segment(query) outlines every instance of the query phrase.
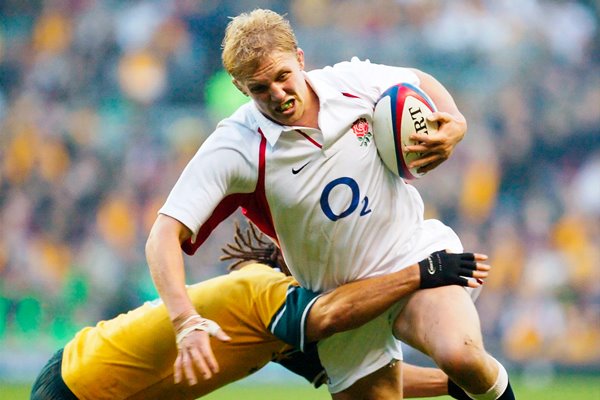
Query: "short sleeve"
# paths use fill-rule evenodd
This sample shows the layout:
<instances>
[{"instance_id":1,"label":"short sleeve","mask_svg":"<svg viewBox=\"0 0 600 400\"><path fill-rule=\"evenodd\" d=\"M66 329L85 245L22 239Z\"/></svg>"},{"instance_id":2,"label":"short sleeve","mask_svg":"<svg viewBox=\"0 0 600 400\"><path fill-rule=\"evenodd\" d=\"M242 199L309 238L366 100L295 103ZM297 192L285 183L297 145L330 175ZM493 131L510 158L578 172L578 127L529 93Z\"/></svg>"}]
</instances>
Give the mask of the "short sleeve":
<instances>
[{"instance_id":1,"label":"short sleeve","mask_svg":"<svg viewBox=\"0 0 600 400\"><path fill-rule=\"evenodd\" d=\"M279 339L303 351L305 350L306 342L306 325L309 312L315 302L321 294L306 289L292 284L288 289L285 302L274 315L268 327L270 332L274 334Z\"/></svg>"},{"instance_id":2,"label":"short sleeve","mask_svg":"<svg viewBox=\"0 0 600 400\"><path fill-rule=\"evenodd\" d=\"M165 203L158 212L173 217L188 227L196 235L201 227L209 218L226 196L243 193L252 193L256 188L258 177L258 164L260 136L246 129L239 128L233 122L219 127L209 136L186 166L168 196Z\"/></svg>"}]
</instances>

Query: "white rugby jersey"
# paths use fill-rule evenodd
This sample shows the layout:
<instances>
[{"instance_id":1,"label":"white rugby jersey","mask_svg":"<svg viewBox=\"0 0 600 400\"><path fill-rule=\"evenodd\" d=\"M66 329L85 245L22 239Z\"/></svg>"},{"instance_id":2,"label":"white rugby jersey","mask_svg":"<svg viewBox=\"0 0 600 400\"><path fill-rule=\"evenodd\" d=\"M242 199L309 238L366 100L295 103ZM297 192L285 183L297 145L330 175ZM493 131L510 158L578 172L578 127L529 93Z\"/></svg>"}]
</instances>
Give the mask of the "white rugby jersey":
<instances>
[{"instance_id":1,"label":"white rugby jersey","mask_svg":"<svg viewBox=\"0 0 600 400\"><path fill-rule=\"evenodd\" d=\"M159 212L171 216L186 225L196 236L182 247L191 255L217 225L241 205L249 218L279 243L289 268L301 285L313 291L325 291L349 281L399 270L425 257L432 251L456 246L457 238L449 228L439 236L433 235L427 246L414 247L423 225L423 202L416 189L388 171L378 156L372 137L372 119L374 105L381 93L394 84L404 82L419 85L418 77L409 69L380 65L355 59L306 73L306 78L320 100L319 129L279 125L263 116L252 102L245 104L230 117L221 121L187 166Z\"/></svg>"}]
</instances>

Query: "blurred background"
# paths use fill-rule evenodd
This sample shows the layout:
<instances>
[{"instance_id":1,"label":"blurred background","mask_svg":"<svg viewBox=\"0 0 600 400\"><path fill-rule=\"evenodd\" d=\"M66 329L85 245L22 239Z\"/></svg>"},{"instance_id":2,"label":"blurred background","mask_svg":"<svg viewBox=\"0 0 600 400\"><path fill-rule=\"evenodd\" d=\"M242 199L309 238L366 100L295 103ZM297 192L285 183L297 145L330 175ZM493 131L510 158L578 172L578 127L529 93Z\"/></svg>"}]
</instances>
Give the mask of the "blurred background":
<instances>
[{"instance_id":1,"label":"blurred background","mask_svg":"<svg viewBox=\"0 0 600 400\"><path fill-rule=\"evenodd\" d=\"M566 371L600 373L600 39L597 1L539 0L295 0L289 1L111 0L1 0L0 13L0 379L30 381L52 353L82 327L109 318L157 296L145 263L144 246L151 223L182 169L219 121L246 100L232 86L220 63L220 44L228 17L261 6L289 15L311 69L356 57L386 64L416 67L437 77L452 93L469 122L469 133L448 162L415 183L425 199L428 216L440 218L458 231L467 250L487 253L495 269L478 302L487 347L513 370L539 377ZM217 261L222 246L231 239L234 216L221 225L197 255L186 259L189 282L225 273L227 266Z\"/></svg>"}]
</instances>

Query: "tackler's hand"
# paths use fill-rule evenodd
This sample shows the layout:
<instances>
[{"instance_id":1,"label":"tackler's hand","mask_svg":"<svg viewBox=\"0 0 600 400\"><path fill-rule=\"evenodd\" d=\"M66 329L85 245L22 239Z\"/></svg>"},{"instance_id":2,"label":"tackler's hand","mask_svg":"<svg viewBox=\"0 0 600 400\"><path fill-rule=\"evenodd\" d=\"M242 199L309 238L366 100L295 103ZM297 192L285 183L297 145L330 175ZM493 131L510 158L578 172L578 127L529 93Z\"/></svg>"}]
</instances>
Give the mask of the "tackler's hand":
<instances>
[{"instance_id":1,"label":"tackler's hand","mask_svg":"<svg viewBox=\"0 0 600 400\"><path fill-rule=\"evenodd\" d=\"M425 259L419 262L420 276L420 288L431 288L455 284L475 288L479 287L484 283L483 279L488 277L491 266L482 262L488 259L485 254L471 253L448 253L445 251L439 251L433 253Z\"/></svg>"},{"instance_id":2,"label":"tackler's hand","mask_svg":"<svg viewBox=\"0 0 600 400\"><path fill-rule=\"evenodd\" d=\"M419 158L410 163L409 168L418 168L418 172L425 173L435 168L450 157L456 146L463 138L467 130L467 125L466 121L457 119L450 114L445 112L436 112L427 117L429 123L433 122L438 124L438 129L427 134L414 134L409 138L417 143L405 147L405 152L413 152L422 154Z\"/></svg>"},{"instance_id":3,"label":"tackler's hand","mask_svg":"<svg viewBox=\"0 0 600 400\"><path fill-rule=\"evenodd\" d=\"M184 375L189 385L195 385L198 381L196 372L199 372L204 379L210 379L214 374L219 372L219 367L211 348L210 339L210 335L222 341L232 340L221 328L216 322L202 317L195 312L187 315L178 317L174 322L176 333L176 340L178 351L177 357L174 366L174 379L175 383L181 382Z\"/></svg>"}]
</instances>

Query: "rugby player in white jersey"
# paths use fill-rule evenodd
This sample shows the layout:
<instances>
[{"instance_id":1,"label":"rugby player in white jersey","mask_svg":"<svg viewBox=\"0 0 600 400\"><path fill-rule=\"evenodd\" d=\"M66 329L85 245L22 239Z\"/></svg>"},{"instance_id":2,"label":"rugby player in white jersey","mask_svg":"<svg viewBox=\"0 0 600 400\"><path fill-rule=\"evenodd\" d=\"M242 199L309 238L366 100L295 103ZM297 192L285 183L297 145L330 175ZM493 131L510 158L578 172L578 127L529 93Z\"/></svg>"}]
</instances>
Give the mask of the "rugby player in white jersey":
<instances>
[{"instance_id":1,"label":"rugby player in white jersey","mask_svg":"<svg viewBox=\"0 0 600 400\"><path fill-rule=\"evenodd\" d=\"M287 20L270 10L256 10L231 19L223 43L223 62L235 85L252 100L219 124L182 173L154 223L145 248L151 274L177 331L186 332L174 368L194 376L192 366L206 379L219 370L210 348L211 324L196 313L186 293L182 252L193 254L216 225L239 207L280 246L292 273L302 286L314 291L327 291L349 281L398 271L438 251L462 252L462 244L454 232L438 220L424 220L422 199L416 189L385 169L372 142L364 139L364 133L357 126L371 125L374 105L382 92L395 83L406 82L422 87L440 109L432 117L441 124L436 134L413 137L420 143L407 150L425 154L413 164L426 172L446 160L466 132L467 124L448 91L431 76L415 69L385 66L355 59L318 70L304 72L304 55ZM458 285L417 291L362 327L330 337L319 343L319 355L329 375L329 389L335 399L364 398L401 398L399 362L402 358L399 339L429 355L446 374L475 399L514 399L505 368L484 349L477 313L469 293Z\"/></svg>"}]
</instances>

